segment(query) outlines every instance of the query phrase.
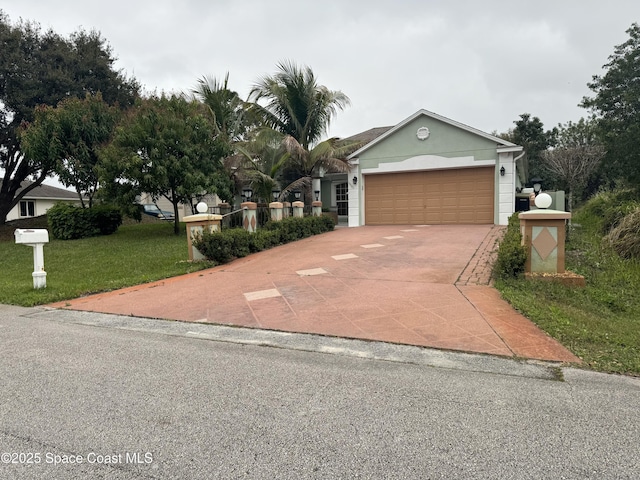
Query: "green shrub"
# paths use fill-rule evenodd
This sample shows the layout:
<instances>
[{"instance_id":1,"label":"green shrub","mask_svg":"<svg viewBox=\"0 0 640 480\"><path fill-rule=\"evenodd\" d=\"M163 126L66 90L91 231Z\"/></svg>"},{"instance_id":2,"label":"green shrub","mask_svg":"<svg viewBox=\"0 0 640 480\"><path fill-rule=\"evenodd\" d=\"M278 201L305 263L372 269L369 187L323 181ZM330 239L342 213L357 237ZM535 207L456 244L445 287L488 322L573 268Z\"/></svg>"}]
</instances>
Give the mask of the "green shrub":
<instances>
[{"instance_id":1,"label":"green shrub","mask_svg":"<svg viewBox=\"0 0 640 480\"><path fill-rule=\"evenodd\" d=\"M640 207L640 203L633 201L626 201L622 203L611 205L605 209L602 221L602 233L606 234L619 225L622 220Z\"/></svg>"},{"instance_id":2,"label":"green shrub","mask_svg":"<svg viewBox=\"0 0 640 480\"><path fill-rule=\"evenodd\" d=\"M253 253L268 249L278 245L281 243L280 237L280 233L276 230L270 230L260 229L250 236L250 243L249 247L252 253Z\"/></svg>"},{"instance_id":3,"label":"green shrub","mask_svg":"<svg viewBox=\"0 0 640 480\"><path fill-rule=\"evenodd\" d=\"M220 263L225 263L235 258L243 257L249 254L268 249L280 244L294 241L303 238L333 230L335 224L332 218L323 216L317 217L311 217L298 218L290 217L277 222L268 222L264 228L258 230L254 233L249 233L241 228L227 229L215 232L205 232L194 240L194 246L208 259Z\"/></svg>"},{"instance_id":4,"label":"green shrub","mask_svg":"<svg viewBox=\"0 0 640 480\"><path fill-rule=\"evenodd\" d=\"M516 211L509 219L508 227L502 240L499 245L497 257L493 271L495 277L500 279L513 278L520 276L524 272L527 256L526 249L522 244L522 239L518 214Z\"/></svg>"},{"instance_id":5,"label":"green shrub","mask_svg":"<svg viewBox=\"0 0 640 480\"><path fill-rule=\"evenodd\" d=\"M92 221L99 229L101 235L109 235L116 232L121 225L123 220L121 211L119 209L112 206L104 205L98 205L88 209L91 213Z\"/></svg>"},{"instance_id":6,"label":"green shrub","mask_svg":"<svg viewBox=\"0 0 640 480\"><path fill-rule=\"evenodd\" d=\"M624 217L633 211L640 205L638 195L634 190L617 190L615 191L606 191L600 192L595 195L580 209L579 214L575 216L582 221L582 219L589 219L596 222L597 229L603 234L607 234L611 229L615 228Z\"/></svg>"},{"instance_id":7,"label":"green shrub","mask_svg":"<svg viewBox=\"0 0 640 480\"><path fill-rule=\"evenodd\" d=\"M635 258L640 260L640 207L636 207L636 209L622 218L617 225L609 233L604 240L609 243L614 251L621 257L627 259Z\"/></svg>"},{"instance_id":8,"label":"green shrub","mask_svg":"<svg viewBox=\"0 0 640 480\"><path fill-rule=\"evenodd\" d=\"M232 236L224 233L230 231L230 230L211 232L205 230L202 234L193 239L193 245L208 259L216 262L217 263L225 263L234 258L233 244L234 244Z\"/></svg>"},{"instance_id":9,"label":"green shrub","mask_svg":"<svg viewBox=\"0 0 640 480\"><path fill-rule=\"evenodd\" d=\"M333 230L335 227L335 222L333 218L329 216L309 216L304 218L293 217L289 217L277 222L270 222L265 225L265 229L279 231L282 243L288 242Z\"/></svg>"},{"instance_id":10,"label":"green shrub","mask_svg":"<svg viewBox=\"0 0 640 480\"><path fill-rule=\"evenodd\" d=\"M66 240L83 238L110 234L115 232L122 223L122 216L119 210L115 208L107 206L97 206L87 209L75 206L65 203L58 203L47 211L47 216L50 229L53 236L58 239Z\"/></svg>"}]
</instances>

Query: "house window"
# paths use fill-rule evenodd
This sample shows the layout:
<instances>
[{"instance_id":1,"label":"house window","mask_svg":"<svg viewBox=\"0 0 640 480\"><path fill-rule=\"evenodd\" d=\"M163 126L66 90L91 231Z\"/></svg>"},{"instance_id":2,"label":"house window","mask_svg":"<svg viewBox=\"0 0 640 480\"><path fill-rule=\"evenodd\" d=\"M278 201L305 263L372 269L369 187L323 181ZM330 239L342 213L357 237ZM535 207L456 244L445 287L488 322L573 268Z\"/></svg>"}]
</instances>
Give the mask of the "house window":
<instances>
[{"instance_id":1,"label":"house window","mask_svg":"<svg viewBox=\"0 0 640 480\"><path fill-rule=\"evenodd\" d=\"M343 216L348 215L348 184L347 182L336 185L336 199L337 211L338 215Z\"/></svg>"},{"instance_id":2,"label":"house window","mask_svg":"<svg viewBox=\"0 0 640 480\"><path fill-rule=\"evenodd\" d=\"M35 203L36 202L28 200L26 201L22 200L24 201L20 201L20 216L23 217L34 217L35 215Z\"/></svg>"}]
</instances>

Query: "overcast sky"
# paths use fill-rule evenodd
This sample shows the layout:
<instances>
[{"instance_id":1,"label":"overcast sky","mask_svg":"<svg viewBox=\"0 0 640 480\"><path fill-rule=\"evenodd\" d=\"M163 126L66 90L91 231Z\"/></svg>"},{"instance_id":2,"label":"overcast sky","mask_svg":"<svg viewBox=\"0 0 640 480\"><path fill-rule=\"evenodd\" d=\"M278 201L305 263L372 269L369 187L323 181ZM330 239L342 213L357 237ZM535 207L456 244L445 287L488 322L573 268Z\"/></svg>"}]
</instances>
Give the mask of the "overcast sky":
<instances>
[{"instance_id":1,"label":"overcast sky","mask_svg":"<svg viewBox=\"0 0 640 480\"><path fill-rule=\"evenodd\" d=\"M1 7L15 23L21 16L66 35L80 28L100 30L118 58L117 67L136 77L147 90L188 91L204 74L223 78L228 70L231 87L245 99L252 85L260 76L275 73L278 61L289 60L311 67L322 85L348 94L352 103L331 125L329 135L344 137L377 126L393 125L423 108L487 132L508 130L525 111L539 117L547 128L585 116L587 112L576 105L590 92L586 85L594 74L600 74L613 48L627 39L626 30L640 19L640 0L538 0L534 1L470 0L313 0L126 0L3 0Z\"/></svg>"}]
</instances>

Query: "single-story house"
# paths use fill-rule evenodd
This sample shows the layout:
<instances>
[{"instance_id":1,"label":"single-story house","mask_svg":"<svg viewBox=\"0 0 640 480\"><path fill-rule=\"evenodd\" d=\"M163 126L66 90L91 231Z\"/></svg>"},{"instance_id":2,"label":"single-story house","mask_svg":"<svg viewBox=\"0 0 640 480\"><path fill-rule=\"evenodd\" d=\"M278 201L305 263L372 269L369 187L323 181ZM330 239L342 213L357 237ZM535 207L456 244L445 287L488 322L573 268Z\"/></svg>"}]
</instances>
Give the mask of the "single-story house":
<instances>
[{"instance_id":1,"label":"single-story house","mask_svg":"<svg viewBox=\"0 0 640 480\"><path fill-rule=\"evenodd\" d=\"M371 129L343 140L361 142L361 147L348 157L352 166L349 174L325 174L320 180L321 200L351 227L366 225L395 224L507 224L509 216L514 213L516 188L522 187L516 172L516 162L524 156L523 147L426 110L420 110L395 126Z\"/></svg>"},{"instance_id":2,"label":"single-story house","mask_svg":"<svg viewBox=\"0 0 640 480\"><path fill-rule=\"evenodd\" d=\"M19 202L9 213L7 217L7 221L44 215L54 204L60 201L75 203L80 203L77 193L75 191L71 191L44 184L41 184L26 194ZM32 184L34 182L27 181L23 181L21 185L21 190Z\"/></svg>"}]
</instances>

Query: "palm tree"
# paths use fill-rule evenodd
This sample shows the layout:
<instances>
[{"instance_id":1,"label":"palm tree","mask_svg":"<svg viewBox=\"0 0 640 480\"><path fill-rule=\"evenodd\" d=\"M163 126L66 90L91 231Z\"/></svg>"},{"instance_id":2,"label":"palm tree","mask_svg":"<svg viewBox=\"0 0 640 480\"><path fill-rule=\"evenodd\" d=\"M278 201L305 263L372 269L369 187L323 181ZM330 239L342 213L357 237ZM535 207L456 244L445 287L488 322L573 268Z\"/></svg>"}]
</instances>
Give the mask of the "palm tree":
<instances>
[{"instance_id":1,"label":"palm tree","mask_svg":"<svg viewBox=\"0 0 640 480\"><path fill-rule=\"evenodd\" d=\"M220 136L228 146L232 153L233 145L241 141L251 128L251 123L248 118L246 105L235 91L230 90L228 86L229 78L229 73L227 72L222 82L214 77L204 76L198 80L197 85L191 89L191 98L201 102L208 111L216 127L216 135Z\"/></svg>"},{"instance_id":2,"label":"palm tree","mask_svg":"<svg viewBox=\"0 0 640 480\"><path fill-rule=\"evenodd\" d=\"M245 184L250 183L254 191L254 195L260 202L268 203L272 200L272 190L281 190L280 186L284 169L290 157L289 153L284 150L279 138L275 138L271 130L261 130L253 134L251 140L236 144L236 153L226 159L225 164L229 170L234 172L237 185L239 190Z\"/></svg>"},{"instance_id":3,"label":"palm tree","mask_svg":"<svg viewBox=\"0 0 640 480\"><path fill-rule=\"evenodd\" d=\"M332 118L351 103L349 99L343 92L330 90L326 87L318 84L315 76L309 66L301 68L291 62L281 62L278 66L279 71L275 75L262 77L254 86L249 95L249 100L255 102L250 106L266 127L280 136L282 146L289 155L288 170L298 178L281 190L284 197L289 191L302 187L310 187L312 178L326 172L348 172L349 166L346 157L357 145L344 145L336 137L320 142L318 141L325 135ZM265 105L260 105L259 101L265 101Z\"/></svg>"},{"instance_id":4,"label":"palm tree","mask_svg":"<svg viewBox=\"0 0 640 480\"><path fill-rule=\"evenodd\" d=\"M235 91L229 90L229 74L228 71L222 81L212 76L203 76L185 97L198 101L208 113L212 120L215 128L214 133L223 143L225 150L223 162L229 177L236 186L236 192L243 181L241 177L242 164L246 166L251 155L241 149L244 140L255 129L256 123L250 119L251 115L246 104Z\"/></svg>"}]
</instances>

